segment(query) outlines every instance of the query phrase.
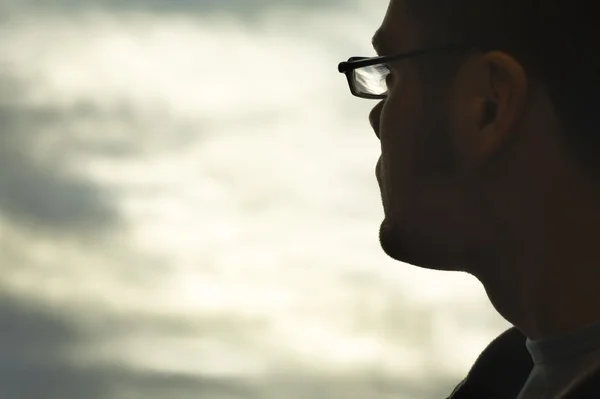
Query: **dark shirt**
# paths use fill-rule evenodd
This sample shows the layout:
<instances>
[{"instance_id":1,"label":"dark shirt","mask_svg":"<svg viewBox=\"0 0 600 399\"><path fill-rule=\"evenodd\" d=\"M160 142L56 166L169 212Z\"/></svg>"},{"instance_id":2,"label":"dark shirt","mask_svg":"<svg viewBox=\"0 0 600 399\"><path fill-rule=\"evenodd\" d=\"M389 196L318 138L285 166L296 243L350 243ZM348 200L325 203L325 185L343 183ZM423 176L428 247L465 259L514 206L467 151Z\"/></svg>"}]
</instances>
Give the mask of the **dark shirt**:
<instances>
[{"instance_id":1,"label":"dark shirt","mask_svg":"<svg viewBox=\"0 0 600 399\"><path fill-rule=\"evenodd\" d=\"M531 342L517 329L513 327L499 336L482 352L464 380L456 388L449 397L453 399L529 399L533 398L554 399L600 399L600 326L595 326L578 332L549 340Z\"/></svg>"}]
</instances>

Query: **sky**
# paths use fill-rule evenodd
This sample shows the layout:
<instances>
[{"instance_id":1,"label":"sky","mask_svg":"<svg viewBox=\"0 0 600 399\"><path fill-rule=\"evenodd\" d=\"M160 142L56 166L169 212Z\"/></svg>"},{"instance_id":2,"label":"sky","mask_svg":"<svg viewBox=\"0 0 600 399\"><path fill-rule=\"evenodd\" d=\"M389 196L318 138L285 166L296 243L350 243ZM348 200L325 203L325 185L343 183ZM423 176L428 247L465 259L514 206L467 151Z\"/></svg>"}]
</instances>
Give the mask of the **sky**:
<instances>
[{"instance_id":1,"label":"sky","mask_svg":"<svg viewBox=\"0 0 600 399\"><path fill-rule=\"evenodd\" d=\"M282 399L311 398L440 398L449 393L487 343L509 325L495 313L478 281L464 274L425 271L387 259L376 238L383 211L373 170L380 149L366 118L373 103L350 97L345 78L336 72L337 63L354 55L372 55L370 39L384 15L387 0L253 0L128 0L0 0L0 295L0 397L29 399L238 398Z\"/></svg>"}]
</instances>

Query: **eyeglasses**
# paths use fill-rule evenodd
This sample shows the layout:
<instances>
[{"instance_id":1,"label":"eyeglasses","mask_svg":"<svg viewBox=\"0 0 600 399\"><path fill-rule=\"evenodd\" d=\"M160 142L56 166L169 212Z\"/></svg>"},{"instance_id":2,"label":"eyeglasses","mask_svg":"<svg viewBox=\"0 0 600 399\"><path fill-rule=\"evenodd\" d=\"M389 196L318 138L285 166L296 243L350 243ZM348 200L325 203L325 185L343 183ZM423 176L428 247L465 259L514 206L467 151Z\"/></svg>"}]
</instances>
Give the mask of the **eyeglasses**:
<instances>
[{"instance_id":1,"label":"eyeglasses","mask_svg":"<svg viewBox=\"0 0 600 399\"><path fill-rule=\"evenodd\" d=\"M367 99L385 99L388 95L388 86L387 82L391 72L389 64L401 60L434 53L441 52L473 49L473 46L454 45L414 51L405 53L387 56L370 57L351 57L347 62L341 62L338 66L338 71L345 74L347 78L351 93L355 96Z\"/></svg>"}]
</instances>

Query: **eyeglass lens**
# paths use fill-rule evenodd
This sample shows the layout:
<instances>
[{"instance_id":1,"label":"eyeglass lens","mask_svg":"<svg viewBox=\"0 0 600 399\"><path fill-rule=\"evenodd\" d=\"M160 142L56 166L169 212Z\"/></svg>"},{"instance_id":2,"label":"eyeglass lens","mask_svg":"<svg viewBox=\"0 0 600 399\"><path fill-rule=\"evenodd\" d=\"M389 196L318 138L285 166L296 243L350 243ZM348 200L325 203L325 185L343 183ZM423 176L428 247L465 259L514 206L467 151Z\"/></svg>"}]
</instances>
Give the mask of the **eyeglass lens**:
<instances>
[{"instance_id":1,"label":"eyeglass lens","mask_svg":"<svg viewBox=\"0 0 600 399\"><path fill-rule=\"evenodd\" d=\"M369 66L355 69L353 73L353 78L354 88L358 94L377 95L383 95L387 93L386 79L390 71L386 65L381 64L379 65Z\"/></svg>"}]
</instances>

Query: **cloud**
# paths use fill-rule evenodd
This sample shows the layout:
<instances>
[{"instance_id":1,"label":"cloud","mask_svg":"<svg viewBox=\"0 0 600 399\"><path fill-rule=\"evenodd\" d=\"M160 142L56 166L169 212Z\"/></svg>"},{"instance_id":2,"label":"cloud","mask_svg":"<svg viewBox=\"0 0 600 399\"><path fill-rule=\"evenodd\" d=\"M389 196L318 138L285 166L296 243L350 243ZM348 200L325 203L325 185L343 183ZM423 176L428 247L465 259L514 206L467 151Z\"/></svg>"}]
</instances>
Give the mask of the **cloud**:
<instances>
[{"instance_id":1,"label":"cloud","mask_svg":"<svg viewBox=\"0 0 600 399\"><path fill-rule=\"evenodd\" d=\"M115 364L91 363L84 358L85 354L74 352L79 348L93 345L98 335L85 331L81 324L82 315L71 313L68 309L52 308L37 302L14 295L2 294L0 298L0 397L5 398L36 399L122 399L134 397L161 398L215 397L219 396L202 396L203 392L231 393L237 391L234 383L199 376L179 375L174 373L137 370Z\"/></svg>"},{"instance_id":2,"label":"cloud","mask_svg":"<svg viewBox=\"0 0 600 399\"><path fill-rule=\"evenodd\" d=\"M107 385L102 383L87 381L71 369L66 360L66 356L71 346L76 346L82 339L75 326L66 315L61 314L54 309L44 308L38 303L15 296L4 294L0 296L0 398L47 399L69 399L84 398L98 399L105 396Z\"/></svg>"},{"instance_id":3,"label":"cloud","mask_svg":"<svg viewBox=\"0 0 600 399\"><path fill-rule=\"evenodd\" d=\"M273 32L248 31L238 26L205 16L200 24L193 20L164 18L160 16L119 19L115 10L97 19L75 18L68 21L32 12L30 22L18 21L5 27L0 44L6 49L0 60L0 97L6 100L0 103L0 167L5 171L0 180L0 211L17 223L74 231L112 228L122 220L114 201L117 195L88 173L100 157L112 176L102 181L116 184L137 159L138 180L151 180L146 168L152 166L159 175L158 163L148 162L162 158L175 150L201 148L204 140L239 132L240 141L266 130L262 127L294 116L293 125L311 115L316 101L326 106L332 101L317 94L326 90L346 93L342 77L334 75L336 59L322 42L303 38L308 28L300 27L291 40L278 38ZM249 6L267 10L269 2L199 2L176 2L181 7L231 8L236 11ZM152 8L171 2L118 2ZM313 84L300 85L290 76L311 76ZM138 157L149 149L153 151L154 159ZM57 7L67 7L68 0L48 3ZM248 59L255 59L240 71L238 65ZM301 4L309 10L310 4L292 1L281 4ZM185 165L179 165L179 174L187 173ZM290 19L301 22L303 13ZM206 62L207 55L221 62ZM130 184L128 191L141 186ZM87 1L89 5L106 3ZM201 156L212 157L206 150ZM213 39L213 31L220 33Z\"/></svg>"},{"instance_id":4,"label":"cloud","mask_svg":"<svg viewBox=\"0 0 600 399\"><path fill-rule=\"evenodd\" d=\"M78 176L65 170L64 166L72 153L67 146L49 152L44 145L50 141L57 142L69 142L68 127L76 110L66 109L59 106L38 105L19 101L20 93L27 91L26 84L8 76L0 76L0 121L0 213L15 223L62 231L103 230L115 226L119 220L119 215L108 194L103 188L82 176Z\"/></svg>"},{"instance_id":5,"label":"cloud","mask_svg":"<svg viewBox=\"0 0 600 399\"><path fill-rule=\"evenodd\" d=\"M125 369L100 367L94 368L57 368L53 369L49 368L31 369L24 375L18 372L5 374L6 379L0 390L0 396L8 398L39 399L79 399L83 398L100 399L122 399L139 398L162 399L186 399L199 398L222 399L236 398L253 399L303 399L307 397L318 399L346 398L351 399L361 399L367 397L375 397L383 399L411 398L434 399L448 395L457 381L435 378L424 381L411 381L400 378L362 375L328 376L306 375L274 375L256 380L248 379L204 377L173 373L164 373Z\"/></svg>"},{"instance_id":6,"label":"cloud","mask_svg":"<svg viewBox=\"0 0 600 399\"><path fill-rule=\"evenodd\" d=\"M245 377L233 375L221 376L160 370L120 363L117 359L99 361L89 360L87 348L93 348L107 338L114 338L108 328L96 332L83 325L83 319L96 319L97 315L84 317L74 309L53 307L17 296L4 294L0 298L0 397L30 399L122 399L141 398L172 399L205 398L216 399L237 397L263 399L344 398L355 399L375 396L382 399L403 397L416 398L438 398L449 392L456 381L439 375L427 375L427 381L410 379L376 371L325 373L298 368L288 369L284 366L271 373L254 373ZM112 318L113 329L120 331L128 330L134 336L144 337L149 329L166 333L160 321L152 329L145 318L133 315L122 320L122 326L116 318Z\"/></svg>"},{"instance_id":7,"label":"cloud","mask_svg":"<svg viewBox=\"0 0 600 399\"><path fill-rule=\"evenodd\" d=\"M6 363L31 362L42 363L48 358L56 358L70 345L75 345L79 338L71 323L64 317L55 313L52 309L42 309L39 303L35 303L16 296L11 296L4 294L0 296L0 347L1 359L4 364L1 368L6 369Z\"/></svg>"},{"instance_id":8,"label":"cloud","mask_svg":"<svg viewBox=\"0 0 600 399\"><path fill-rule=\"evenodd\" d=\"M70 13L92 9L99 9L112 12L123 12L140 11L150 13L193 14L204 15L214 13L235 15L241 19L251 19L267 11L275 9L313 10L337 7L349 8L358 1L338 0L226 0L131 0L125 1L117 0L4 0L0 4L0 11L7 13L21 10L52 11L58 11Z\"/></svg>"}]
</instances>

